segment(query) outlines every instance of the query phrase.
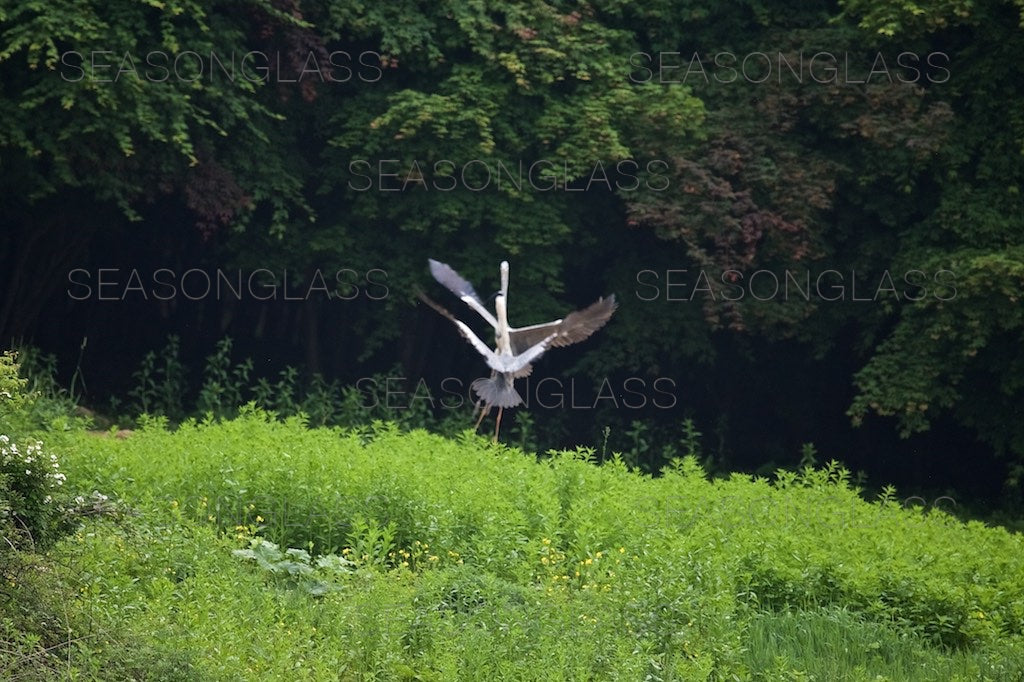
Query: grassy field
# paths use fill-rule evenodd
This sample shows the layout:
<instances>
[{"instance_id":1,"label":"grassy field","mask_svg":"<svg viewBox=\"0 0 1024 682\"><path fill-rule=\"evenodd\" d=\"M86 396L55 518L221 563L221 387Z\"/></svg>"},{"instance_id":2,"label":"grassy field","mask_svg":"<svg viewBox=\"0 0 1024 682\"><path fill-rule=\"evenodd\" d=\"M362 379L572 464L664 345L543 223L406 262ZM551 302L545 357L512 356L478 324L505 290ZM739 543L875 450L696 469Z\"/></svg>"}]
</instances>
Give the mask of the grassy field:
<instances>
[{"instance_id":1,"label":"grassy field","mask_svg":"<svg viewBox=\"0 0 1024 682\"><path fill-rule=\"evenodd\" d=\"M43 552L19 552L0 600L0 679L44 680L1024 680L1024 537L999 529L901 506L895 501L864 502L836 466L779 475L774 481L740 476L710 482L693 460L683 460L659 478L640 476L615 459L597 467L586 450L535 458L470 435L454 440L379 424L357 431L317 429L250 411L231 421L167 427L157 420L121 439L74 428L46 434L45 449L59 455L68 494L78 496L79 525Z\"/></svg>"}]
</instances>

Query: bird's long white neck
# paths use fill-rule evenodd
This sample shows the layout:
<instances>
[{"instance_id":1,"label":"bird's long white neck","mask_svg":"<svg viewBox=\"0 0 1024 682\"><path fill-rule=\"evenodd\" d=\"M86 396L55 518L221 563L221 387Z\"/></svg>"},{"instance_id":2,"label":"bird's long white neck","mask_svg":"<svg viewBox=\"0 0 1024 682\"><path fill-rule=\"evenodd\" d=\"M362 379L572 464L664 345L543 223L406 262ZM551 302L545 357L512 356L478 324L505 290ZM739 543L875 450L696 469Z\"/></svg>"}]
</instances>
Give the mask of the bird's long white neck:
<instances>
[{"instance_id":1,"label":"bird's long white neck","mask_svg":"<svg viewBox=\"0 0 1024 682\"><path fill-rule=\"evenodd\" d=\"M495 337L498 354L512 354L507 314L506 297L500 293L495 297L495 306L498 322L498 326L495 333Z\"/></svg>"}]
</instances>

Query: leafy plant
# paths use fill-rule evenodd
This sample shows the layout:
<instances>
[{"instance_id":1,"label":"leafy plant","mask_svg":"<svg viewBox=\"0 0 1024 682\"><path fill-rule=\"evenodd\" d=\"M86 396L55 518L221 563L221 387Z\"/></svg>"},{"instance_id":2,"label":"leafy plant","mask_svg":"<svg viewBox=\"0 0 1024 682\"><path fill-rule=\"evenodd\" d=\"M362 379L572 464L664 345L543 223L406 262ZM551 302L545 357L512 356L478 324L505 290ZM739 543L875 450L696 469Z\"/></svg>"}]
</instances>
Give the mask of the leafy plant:
<instances>
[{"instance_id":1,"label":"leafy plant","mask_svg":"<svg viewBox=\"0 0 1024 682\"><path fill-rule=\"evenodd\" d=\"M801 458L798 465L799 469L812 469L819 464L817 460L818 455L817 451L813 443L804 443L801 447Z\"/></svg>"},{"instance_id":2,"label":"leafy plant","mask_svg":"<svg viewBox=\"0 0 1024 682\"><path fill-rule=\"evenodd\" d=\"M397 526L391 521L381 526L375 519L366 520L360 514L351 520L351 530L348 536L348 543L352 556L359 562L364 564L382 566L386 564L395 547L396 532Z\"/></svg>"},{"instance_id":3,"label":"leafy plant","mask_svg":"<svg viewBox=\"0 0 1024 682\"><path fill-rule=\"evenodd\" d=\"M231 358L232 341L230 337L226 337L217 343L216 350L207 358L204 373L204 382L199 394L197 409L202 413L209 413L215 416L225 416L234 414L240 406L244 404L243 393L248 388L249 378L252 368L252 362L250 358L232 367Z\"/></svg>"},{"instance_id":4,"label":"leafy plant","mask_svg":"<svg viewBox=\"0 0 1024 682\"><path fill-rule=\"evenodd\" d=\"M320 596L337 587L337 579L350 574L355 570L355 564L344 557L337 555L321 555L314 560L305 549L289 548L282 551L276 544L260 537L254 537L249 540L249 547L232 551L234 556L255 561L258 566L271 574L287 576L290 580L311 595Z\"/></svg>"},{"instance_id":5,"label":"leafy plant","mask_svg":"<svg viewBox=\"0 0 1024 682\"><path fill-rule=\"evenodd\" d=\"M139 368L133 375L135 386L127 393L133 400L131 407L138 414L143 413L165 415L172 419L180 419L184 414L183 409L186 386L186 370L180 359L180 349L179 338L175 335L169 335L166 345L159 355L151 351L144 356Z\"/></svg>"},{"instance_id":6,"label":"leafy plant","mask_svg":"<svg viewBox=\"0 0 1024 682\"><path fill-rule=\"evenodd\" d=\"M300 404L296 395L296 384L298 376L298 370L291 365L280 371L278 382L272 384L264 378L258 379L252 393L255 404L265 409L273 411L283 416L288 416L296 414L300 411Z\"/></svg>"},{"instance_id":7,"label":"leafy plant","mask_svg":"<svg viewBox=\"0 0 1024 682\"><path fill-rule=\"evenodd\" d=\"M315 373L312 378L301 404L301 411L309 416L309 423L314 426L321 426L338 424L338 416L341 411L344 398L337 381L327 381L321 374Z\"/></svg>"},{"instance_id":8,"label":"leafy plant","mask_svg":"<svg viewBox=\"0 0 1024 682\"><path fill-rule=\"evenodd\" d=\"M642 467L644 457L648 454L650 447L647 437L647 433L650 428L644 422L637 420L633 420L630 425L630 429L625 433L630 443L630 448L625 452L626 460L633 466L638 467Z\"/></svg>"},{"instance_id":9,"label":"leafy plant","mask_svg":"<svg viewBox=\"0 0 1024 682\"><path fill-rule=\"evenodd\" d=\"M515 412L515 424L512 431L514 440L524 452L537 452L537 442L534 435L534 418L524 409Z\"/></svg>"}]
</instances>

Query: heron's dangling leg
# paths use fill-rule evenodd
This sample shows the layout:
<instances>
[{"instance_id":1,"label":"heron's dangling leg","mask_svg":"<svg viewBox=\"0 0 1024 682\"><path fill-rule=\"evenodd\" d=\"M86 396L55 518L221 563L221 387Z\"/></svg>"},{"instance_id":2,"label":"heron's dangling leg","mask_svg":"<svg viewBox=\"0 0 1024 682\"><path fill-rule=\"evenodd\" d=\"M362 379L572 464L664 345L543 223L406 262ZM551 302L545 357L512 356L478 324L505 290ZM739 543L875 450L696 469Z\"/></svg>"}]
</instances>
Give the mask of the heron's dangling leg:
<instances>
[{"instance_id":1,"label":"heron's dangling leg","mask_svg":"<svg viewBox=\"0 0 1024 682\"><path fill-rule=\"evenodd\" d=\"M494 436L492 441L497 444L500 427L501 419L503 412L503 407L499 406L496 421L496 426Z\"/></svg>"},{"instance_id":2,"label":"heron's dangling leg","mask_svg":"<svg viewBox=\"0 0 1024 682\"><path fill-rule=\"evenodd\" d=\"M489 412L491 406L482 407L482 400L477 402L477 409L479 409L480 415L475 424L474 428L474 432L478 430L483 419Z\"/></svg>"}]
</instances>

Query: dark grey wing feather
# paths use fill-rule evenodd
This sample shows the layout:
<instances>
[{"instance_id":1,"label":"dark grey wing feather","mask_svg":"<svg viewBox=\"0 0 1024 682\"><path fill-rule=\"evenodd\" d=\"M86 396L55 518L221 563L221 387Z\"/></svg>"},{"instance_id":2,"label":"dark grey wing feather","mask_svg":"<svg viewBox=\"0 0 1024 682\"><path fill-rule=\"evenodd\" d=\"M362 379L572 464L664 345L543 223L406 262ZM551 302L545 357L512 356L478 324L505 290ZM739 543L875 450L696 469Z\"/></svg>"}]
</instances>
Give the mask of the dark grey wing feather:
<instances>
[{"instance_id":1,"label":"dark grey wing feather","mask_svg":"<svg viewBox=\"0 0 1024 682\"><path fill-rule=\"evenodd\" d=\"M535 349L528 349L532 351L523 357L515 356L505 356L498 354L492 350L464 323L456 318L442 306L433 301L421 291L417 289L416 294L422 301L453 322L461 334L484 358L487 363L493 370L519 372L533 359L542 354L546 346Z\"/></svg>"},{"instance_id":2,"label":"dark grey wing feather","mask_svg":"<svg viewBox=\"0 0 1024 682\"><path fill-rule=\"evenodd\" d=\"M446 264L432 259L428 259L429 268L432 275L436 281L444 286L457 296L461 298L468 295L482 305L483 303L479 296L475 291L471 283L464 279L452 268Z\"/></svg>"},{"instance_id":3,"label":"dark grey wing feather","mask_svg":"<svg viewBox=\"0 0 1024 682\"><path fill-rule=\"evenodd\" d=\"M605 325L617 307L615 296L611 295L607 298L599 298L596 302L584 309L572 312L560 321L510 330L512 352L517 355L526 349L542 341L549 336L554 335L547 345L550 348L567 346L584 340Z\"/></svg>"}]
</instances>

